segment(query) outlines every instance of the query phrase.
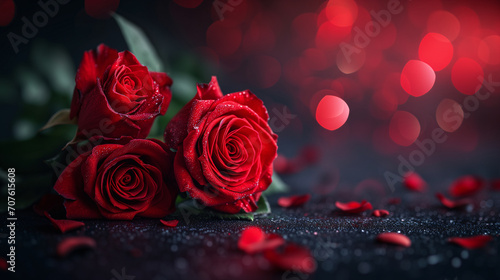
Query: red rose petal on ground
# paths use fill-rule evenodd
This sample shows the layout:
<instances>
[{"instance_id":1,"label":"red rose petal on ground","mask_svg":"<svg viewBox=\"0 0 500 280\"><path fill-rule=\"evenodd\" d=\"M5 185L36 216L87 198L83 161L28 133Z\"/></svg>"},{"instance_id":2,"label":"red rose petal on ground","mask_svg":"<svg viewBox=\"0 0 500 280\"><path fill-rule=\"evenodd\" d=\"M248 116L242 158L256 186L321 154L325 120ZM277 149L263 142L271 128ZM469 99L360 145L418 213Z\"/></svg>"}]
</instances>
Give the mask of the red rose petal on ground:
<instances>
[{"instance_id":1,"label":"red rose petal on ground","mask_svg":"<svg viewBox=\"0 0 500 280\"><path fill-rule=\"evenodd\" d=\"M440 193L436 193L436 198L439 199L442 204L446 207L451 209L464 207L471 203L471 201L467 199L462 199L455 201L453 201L447 198L442 194Z\"/></svg>"},{"instance_id":2,"label":"red rose petal on ground","mask_svg":"<svg viewBox=\"0 0 500 280\"><path fill-rule=\"evenodd\" d=\"M265 234L260 228L253 226L246 228L242 233L240 238L238 242L238 248L247 253L250 254L261 252L267 249L271 249L275 248L284 244L284 239L280 236L276 234Z\"/></svg>"},{"instance_id":3,"label":"red rose petal on ground","mask_svg":"<svg viewBox=\"0 0 500 280\"><path fill-rule=\"evenodd\" d=\"M363 212L367 210L371 210L373 208L371 204L371 203L368 202L364 200L360 202L353 201L345 203L340 202L338 201L335 203L336 207L340 209L342 211L348 213L359 213Z\"/></svg>"},{"instance_id":4,"label":"red rose petal on ground","mask_svg":"<svg viewBox=\"0 0 500 280\"><path fill-rule=\"evenodd\" d=\"M272 250L268 250L264 252L264 256L271 264L280 269L285 270L290 270L297 271L308 274L313 273L316 269L316 262L308 248L302 247L292 243L285 246L284 251Z\"/></svg>"},{"instance_id":5,"label":"red rose petal on ground","mask_svg":"<svg viewBox=\"0 0 500 280\"><path fill-rule=\"evenodd\" d=\"M70 237L63 239L57 246L57 255L61 257L64 257L68 255L74 251L78 249L87 248L94 248L96 247L96 243L94 239L89 237Z\"/></svg>"},{"instance_id":6,"label":"red rose petal on ground","mask_svg":"<svg viewBox=\"0 0 500 280\"><path fill-rule=\"evenodd\" d=\"M66 232L74 230L84 226L85 224L82 222L71 220L57 220L51 217L49 213L44 211L44 215L49 219L53 226L61 231L61 233L66 233Z\"/></svg>"},{"instance_id":7,"label":"red rose petal on ground","mask_svg":"<svg viewBox=\"0 0 500 280\"><path fill-rule=\"evenodd\" d=\"M285 208L296 207L301 206L306 203L310 199L311 195L310 194L306 194L304 195L298 195L286 197L280 197L278 200L278 205Z\"/></svg>"},{"instance_id":8,"label":"red rose petal on ground","mask_svg":"<svg viewBox=\"0 0 500 280\"><path fill-rule=\"evenodd\" d=\"M8 265L6 259L2 258L0 258L0 270L6 270L8 269Z\"/></svg>"},{"instance_id":9,"label":"red rose petal on ground","mask_svg":"<svg viewBox=\"0 0 500 280\"><path fill-rule=\"evenodd\" d=\"M414 191L421 192L425 190L427 185L425 181L423 180L421 176L414 172L410 172L406 173L403 179L403 183L405 187L412 191Z\"/></svg>"},{"instance_id":10,"label":"red rose petal on ground","mask_svg":"<svg viewBox=\"0 0 500 280\"><path fill-rule=\"evenodd\" d=\"M469 249L474 249L483 247L489 242L494 239L492 238L494 237L487 235L476 235L478 236L464 237L456 237L450 238L449 237L448 242L456 244L464 248Z\"/></svg>"},{"instance_id":11,"label":"red rose petal on ground","mask_svg":"<svg viewBox=\"0 0 500 280\"><path fill-rule=\"evenodd\" d=\"M162 220L161 218L160 222L164 225L168 227L175 227L177 226L179 221L177 220L168 220L170 221Z\"/></svg>"},{"instance_id":12,"label":"red rose petal on ground","mask_svg":"<svg viewBox=\"0 0 500 280\"><path fill-rule=\"evenodd\" d=\"M459 178L452 183L450 187L449 192L452 196L456 197L463 196L469 196L473 195L483 188L484 184L484 181L480 178L471 175L467 175Z\"/></svg>"},{"instance_id":13,"label":"red rose petal on ground","mask_svg":"<svg viewBox=\"0 0 500 280\"><path fill-rule=\"evenodd\" d=\"M398 233L391 232L387 232L385 233L381 233L377 235L376 240L380 242L398 245L405 247L410 247L411 245L411 240L406 236L402 234Z\"/></svg>"},{"instance_id":14,"label":"red rose petal on ground","mask_svg":"<svg viewBox=\"0 0 500 280\"><path fill-rule=\"evenodd\" d=\"M381 209L377 209L373 211L372 215L378 217L384 217L389 215L389 211Z\"/></svg>"},{"instance_id":15,"label":"red rose petal on ground","mask_svg":"<svg viewBox=\"0 0 500 280\"><path fill-rule=\"evenodd\" d=\"M387 202L387 204L392 205L396 205L401 203L401 198L390 198Z\"/></svg>"}]
</instances>

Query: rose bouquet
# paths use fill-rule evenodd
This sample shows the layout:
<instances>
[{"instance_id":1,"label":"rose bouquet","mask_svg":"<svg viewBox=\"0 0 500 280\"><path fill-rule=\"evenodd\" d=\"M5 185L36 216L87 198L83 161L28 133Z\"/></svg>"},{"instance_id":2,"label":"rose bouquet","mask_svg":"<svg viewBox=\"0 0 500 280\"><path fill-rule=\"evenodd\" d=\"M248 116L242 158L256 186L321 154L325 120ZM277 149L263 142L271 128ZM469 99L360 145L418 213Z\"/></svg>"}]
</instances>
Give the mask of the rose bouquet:
<instances>
[{"instance_id":1,"label":"rose bouquet","mask_svg":"<svg viewBox=\"0 0 500 280\"><path fill-rule=\"evenodd\" d=\"M173 81L165 72L151 71L130 51L119 52L101 43L95 50L86 51L76 72L75 85L70 109L62 110L49 120L44 129L60 124L71 123L77 125L76 135L64 148L62 153L71 154L58 162L60 171L53 189L64 199L65 216L69 219L94 219L98 218L130 220L136 217L161 218L176 212L187 219L192 214L213 216L225 218L253 219L254 213L269 212L269 206L261 194L271 186L273 175L273 162L277 155L277 136L269 126L267 109L259 98L248 90L223 95L215 76L208 84L197 84L195 96L186 102L165 126L163 139L147 138L157 117L166 113L172 98L171 86ZM121 18L116 18L123 28L128 23Z\"/></svg>"}]
</instances>

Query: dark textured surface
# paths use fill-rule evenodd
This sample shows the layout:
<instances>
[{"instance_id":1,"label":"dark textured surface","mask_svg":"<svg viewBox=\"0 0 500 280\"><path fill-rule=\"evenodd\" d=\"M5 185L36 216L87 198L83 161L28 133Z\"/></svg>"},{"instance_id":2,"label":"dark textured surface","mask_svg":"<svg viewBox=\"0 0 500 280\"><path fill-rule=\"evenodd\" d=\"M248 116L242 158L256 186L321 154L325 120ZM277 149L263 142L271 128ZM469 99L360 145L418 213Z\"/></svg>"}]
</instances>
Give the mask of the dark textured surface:
<instances>
[{"instance_id":1,"label":"dark textured surface","mask_svg":"<svg viewBox=\"0 0 500 280\"><path fill-rule=\"evenodd\" d=\"M195 218L181 220L176 228L163 227L158 220L110 221L85 221L85 228L65 234L58 233L47 220L27 210L18 212L16 277L26 279L242 279L455 279L500 279L500 270L498 254L500 247L500 193L484 191L477 199L474 207L460 211L451 211L441 207L431 194L405 194L401 203L397 205L388 205L382 201L374 203L374 207L388 209L392 214L385 218L372 217L369 211L357 216L345 216L335 211L334 203L337 199L347 201L350 197L345 194L322 196L315 195L305 207L294 209L281 209L276 204L277 196L270 197L273 214L257 218L254 222L242 221L207 220ZM311 248L319 266L316 273L310 276L295 273L273 270L262 256L245 254L237 249L237 240L242 229L249 224L259 225L267 231L281 234L285 239ZM55 251L57 242L68 236L92 236L98 244L96 250L80 250L65 258L57 257ZM454 236L468 236L477 234L489 234L495 236L495 240L482 249L468 250L446 242L446 238ZM412 241L412 246L408 248L376 243L374 239L377 234L386 231L405 233ZM9 278L14 274L3 271L1 279ZM2 237L2 252L6 252L6 245ZM122 268L126 274L135 278L122 277ZM7 232L4 226L0 232Z\"/></svg>"}]
</instances>

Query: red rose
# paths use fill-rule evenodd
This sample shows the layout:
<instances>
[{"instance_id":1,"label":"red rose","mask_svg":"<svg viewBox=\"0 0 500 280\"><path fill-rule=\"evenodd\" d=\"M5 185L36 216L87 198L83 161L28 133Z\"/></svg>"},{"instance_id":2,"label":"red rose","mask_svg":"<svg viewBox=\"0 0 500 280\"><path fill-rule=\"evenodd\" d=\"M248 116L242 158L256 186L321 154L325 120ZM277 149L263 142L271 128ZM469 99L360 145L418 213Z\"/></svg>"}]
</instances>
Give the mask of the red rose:
<instances>
[{"instance_id":1,"label":"red rose","mask_svg":"<svg viewBox=\"0 0 500 280\"><path fill-rule=\"evenodd\" d=\"M171 121L166 127L165 140L171 149L177 150L174 163L174 172L180 191L189 193L192 198L197 199L205 205L224 212L235 213L240 211L251 212L257 209L256 203L260 197L261 192L267 189L272 180L272 163L277 154L277 135L273 133L268 124L268 114L263 102L248 90L234 93L223 96L215 77L213 77L210 83L198 85L196 95Z\"/></svg>"},{"instance_id":2,"label":"red rose","mask_svg":"<svg viewBox=\"0 0 500 280\"><path fill-rule=\"evenodd\" d=\"M155 117L160 114L165 114L171 98L170 88L172 81L165 73L149 72L147 68L139 63L133 54L127 51L119 53L115 50L101 44L97 49L85 52L83 58L76 75L76 83L71 106L70 119L78 117L78 128L77 139L83 139L98 135L114 138L118 138L122 136L131 136L135 138L143 138L147 137Z\"/></svg>"},{"instance_id":3,"label":"red rose","mask_svg":"<svg viewBox=\"0 0 500 280\"><path fill-rule=\"evenodd\" d=\"M65 198L66 217L70 219L81 218L100 218L129 220L137 216L156 218L161 218L174 211L177 190L174 183L170 184L165 175L171 168L173 153L169 151L163 142L153 139L132 139L128 137L123 137L119 139L98 139L104 143L92 147L90 151L80 155L65 168L59 177L54 188L61 195Z\"/></svg>"}]
</instances>

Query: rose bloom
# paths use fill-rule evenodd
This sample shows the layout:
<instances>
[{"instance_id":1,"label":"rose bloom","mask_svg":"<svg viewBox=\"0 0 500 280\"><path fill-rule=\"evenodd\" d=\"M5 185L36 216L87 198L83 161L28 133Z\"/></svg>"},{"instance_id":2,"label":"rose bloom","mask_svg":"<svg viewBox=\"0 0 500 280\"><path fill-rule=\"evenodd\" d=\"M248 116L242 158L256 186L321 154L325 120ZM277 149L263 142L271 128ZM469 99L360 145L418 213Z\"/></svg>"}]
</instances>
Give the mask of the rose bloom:
<instances>
[{"instance_id":1,"label":"rose bloom","mask_svg":"<svg viewBox=\"0 0 500 280\"><path fill-rule=\"evenodd\" d=\"M268 124L268 113L261 100L248 90L229 94L224 97L214 76L210 83L198 85L196 95L171 121L167 126L165 132L165 141L171 149L176 150L173 172L181 192L187 192L191 197L216 210L229 213L236 213L242 210L246 212L254 212L257 208L257 203L262 191L266 190L272 181L271 177L273 172L272 164L277 154L277 135L273 133Z\"/></svg>"},{"instance_id":2,"label":"rose bloom","mask_svg":"<svg viewBox=\"0 0 500 280\"><path fill-rule=\"evenodd\" d=\"M81 154L64 169L53 188L66 199L64 203L67 218L95 219L100 218L130 220L137 216L155 218L161 218L175 211L175 199L178 191L174 183L165 176L170 168L173 154L163 142L153 139L133 139L129 137L123 137L119 139L106 139L94 137L90 139L92 143L101 143L92 147L89 151Z\"/></svg>"},{"instance_id":3,"label":"rose bloom","mask_svg":"<svg viewBox=\"0 0 500 280\"><path fill-rule=\"evenodd\" d=\"M171 99L171 93L170 88L172 81L165 73L151 72L144 66L140 64L133 54L128 51L119 52L102 44L95 50L86 51L76 74L76 84L71 105L70 119L78 117L78 126L77 139L85 139L97 135L102 135L107 137L116 138L123 136L131 136L135 138L146 138L156 116L165 114Z\"/></svg>"}]
</instances>

